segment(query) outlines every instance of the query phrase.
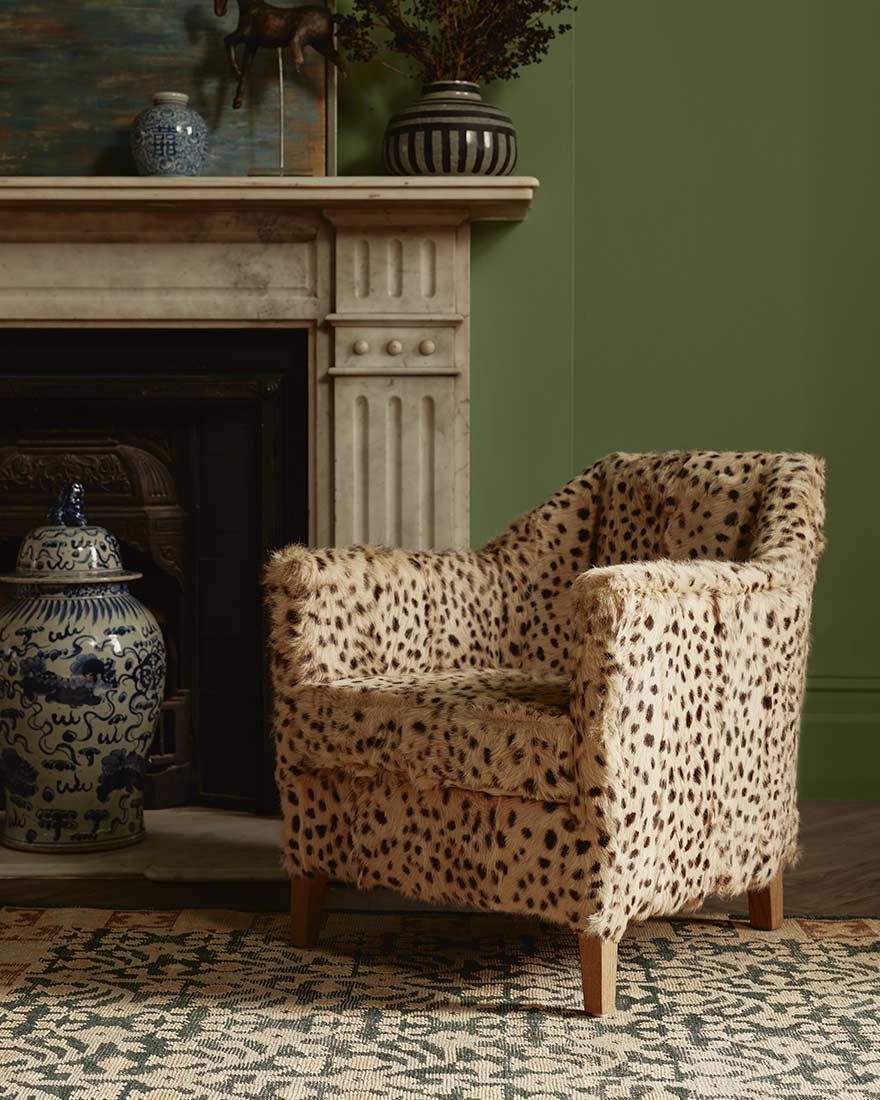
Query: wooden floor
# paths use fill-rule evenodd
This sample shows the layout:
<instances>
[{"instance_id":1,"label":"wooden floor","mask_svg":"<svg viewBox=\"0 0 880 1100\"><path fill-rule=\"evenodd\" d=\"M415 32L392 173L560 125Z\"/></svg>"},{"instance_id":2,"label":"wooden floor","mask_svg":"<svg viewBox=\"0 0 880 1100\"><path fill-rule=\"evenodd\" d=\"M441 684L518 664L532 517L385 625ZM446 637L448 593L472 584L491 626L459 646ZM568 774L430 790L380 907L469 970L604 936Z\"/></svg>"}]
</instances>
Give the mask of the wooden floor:
<instances>
[{"instance_id":1,"label":"wooden floor","mask_svg":"<svg viewBox=\"0 0 880 1100\"><path fill-rule=\"evenodd\" d=\"M880 917L880 803L842 803L814 802L801 805L802 824L801 833L802 859L785 874L785 913L796 915ZM0 905L34 906L63 905L132 908L226 908L257 911L285 911L289 903L287 882L155 882L147 879L29 878L0 880ZM381 908L374 895L353 894L352 890L328 889L327 908L353 908L363 897L365 910ZM732 900L709 900L705 909L715 912L746 912L747 904L745 897ZM391 907L396 906L396 898L387 895Z\"/></svg>"},{"instance_id":2,"label":"wooden floor","mask_svg":"<svg viewBox=\"0 0 880 1100\"><path fill-rule=\"evenodd\" d=\"M786 871L784 878L784 909L787 914L826 916L880 916L880 803L851 803L810 802L801 804L800 861ZM734 902L711 899L704 908L714 911L734 911ZM735 903L736 911L746 911L746 902L744 897Z\"/></svg>"}]
</instances>

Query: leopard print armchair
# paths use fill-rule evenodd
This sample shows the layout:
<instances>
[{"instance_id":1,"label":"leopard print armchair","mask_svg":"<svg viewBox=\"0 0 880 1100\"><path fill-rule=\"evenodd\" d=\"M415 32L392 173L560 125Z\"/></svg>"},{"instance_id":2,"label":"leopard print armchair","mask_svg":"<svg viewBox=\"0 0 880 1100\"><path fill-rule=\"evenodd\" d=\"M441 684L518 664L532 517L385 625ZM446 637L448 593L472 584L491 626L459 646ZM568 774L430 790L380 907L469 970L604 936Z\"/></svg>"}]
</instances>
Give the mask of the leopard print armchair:
<instances>
[{"instance_id":1,"label":"leopard print armchair","mask_svg":"<svg viewBox=\"0 0 880 1100\"><path fill-rule=\"evenodd\" d=\"M707 895L749 892L752 923L762 928L781 922L781 872L797 850L796 761L814 578L823 543L823 462L806 454L678 452L606 456L479 551L436 553L362 547L316 550L294 545L275 554L267 570L278 782L282 802L284 859L291 878L295 941L305 945L316 938L325 876L367 888L380 885L441 905L535 915L571 928L579 934L586 1009L596 1014L613 1008L616 947L629 922L697 907Z\"/></svg>"}]
</instances>

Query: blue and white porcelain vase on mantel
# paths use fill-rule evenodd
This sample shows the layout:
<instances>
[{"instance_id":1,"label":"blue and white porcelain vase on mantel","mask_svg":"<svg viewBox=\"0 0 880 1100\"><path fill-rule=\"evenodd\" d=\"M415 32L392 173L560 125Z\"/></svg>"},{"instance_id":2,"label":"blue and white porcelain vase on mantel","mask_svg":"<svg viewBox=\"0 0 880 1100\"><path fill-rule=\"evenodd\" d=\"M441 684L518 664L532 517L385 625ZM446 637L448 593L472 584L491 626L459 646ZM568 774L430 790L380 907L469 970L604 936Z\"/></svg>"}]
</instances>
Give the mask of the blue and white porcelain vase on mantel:
<instances>
[{"instance_id":1,"label":"blue and white porcelain vase on mantel","mask_svg":"<svg viewBox=\"0 0 880 1100\"><path fill-rule=\"evenodd\" d=\"M128 582L141 575L123 569L117 541L105 528L88 524L82 511L83 487L76 482L65 489L49 516L49 525L35 528L22 541L15 572L0 579L18 587L17 598L0 609L0 770L7 804L1 842L10 847L37 852L92 851L132 845L143 838L143 778L145 758L157 724L164 689L165 649L160 628L151 613L129 593Z\"/></svg>"},{"instance_id":2,"label":"blue and white porcelain vase on mantel","mask_svg":"<svg viewBox=\"0 0 880 1100\"><path fill-rule=\"evenodd\" d=\"M192 177L200 174L207 153L208 131L204 119L188 105L189 96L176 92L159 92L153 96L153 105L139 114L132 125L130 137L131 150L140 176L161 176Z\"/></svg>"}]
</instances>

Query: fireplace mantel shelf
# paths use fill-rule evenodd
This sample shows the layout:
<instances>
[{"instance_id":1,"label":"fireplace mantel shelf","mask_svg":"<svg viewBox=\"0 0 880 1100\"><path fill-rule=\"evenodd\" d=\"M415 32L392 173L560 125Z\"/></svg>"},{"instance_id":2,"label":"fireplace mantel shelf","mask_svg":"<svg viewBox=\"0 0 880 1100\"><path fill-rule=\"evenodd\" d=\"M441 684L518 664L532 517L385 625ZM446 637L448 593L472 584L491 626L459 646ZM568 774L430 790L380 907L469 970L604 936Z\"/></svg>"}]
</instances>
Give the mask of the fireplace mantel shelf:
<instances>
[{"instance_id":1,"label":"fireplace mantel shelf","mask_svg":"<svg viewBox=\"0 0 880 1100\"><path fill-rule=\"evenodd\" d=\"M240 206L293 210L350 208L377 209L406 205L408 209L453 210L470 220L520 220L525 217L539 183L530 177L351 177L270 177L248 178L224 177L166 178L99 177L0 177L0 208L87 206L170 205L196 203L206 207L231 207Z\"/></svg>"}]
</instances>

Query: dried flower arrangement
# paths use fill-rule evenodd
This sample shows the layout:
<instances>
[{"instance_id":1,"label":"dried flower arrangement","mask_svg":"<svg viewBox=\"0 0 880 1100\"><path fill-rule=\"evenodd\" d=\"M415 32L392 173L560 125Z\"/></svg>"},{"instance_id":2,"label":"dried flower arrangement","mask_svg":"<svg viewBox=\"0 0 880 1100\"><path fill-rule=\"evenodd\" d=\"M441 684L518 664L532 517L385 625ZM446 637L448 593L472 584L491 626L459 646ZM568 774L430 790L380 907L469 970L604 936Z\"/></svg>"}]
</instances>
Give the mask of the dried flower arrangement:
<instances>
[{"instance_id":1,"label":"dried flower arrangement","mask_svg":"<svg viewBox=\"0 0 880 1100\"><path fill-rule=\"evenodd\" d=\"M520 68L542 60L554 38L571 29L571 23L546 22L576 8L573 0L352 0L352 13L336 17L337 36L342 50L354 61L376 61L400 72L378 55L389 51L406 56L411 72L425 82L457 80L481 83L518 78Z\"/></svg>"}]
</instances>

